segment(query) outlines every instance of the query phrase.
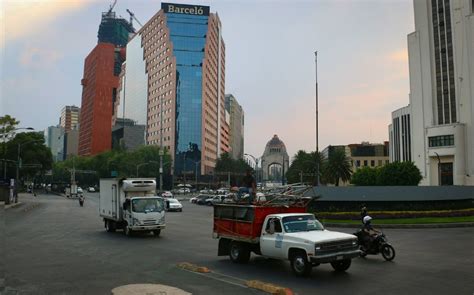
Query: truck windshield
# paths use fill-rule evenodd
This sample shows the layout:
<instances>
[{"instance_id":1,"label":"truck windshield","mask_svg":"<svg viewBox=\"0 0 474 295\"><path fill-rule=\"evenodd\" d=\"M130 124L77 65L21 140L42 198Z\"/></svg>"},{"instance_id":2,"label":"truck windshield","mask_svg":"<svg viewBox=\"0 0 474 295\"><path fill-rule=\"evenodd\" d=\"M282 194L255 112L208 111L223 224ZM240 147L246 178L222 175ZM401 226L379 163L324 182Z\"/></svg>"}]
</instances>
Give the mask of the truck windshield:
<instances>
[{"instance_id":1,"label":"truck windshield","mask_svg":"<svg viewBox=\"0 0 474 295\"><path fill-rule=\"evenodd\" d=\"M323 230L324 228L322 224L318 221L311 215L299 215L295 216L289 216L283 218L283 226L286 232L289 233L308 231Z\"/></svg>"},{"instance_id":2,"label":"truck windshield","mask_svg":"<svg viewBox=\"0 0 474 295\"><path fill-rule=\"evenodd\" d=\"M159 212L163 211L163 201L160 199L152 198L148 198L150 199L136 199L132 200L132 210L133 212L142 213L155 212Z\"/></svg>"}]
</instances>

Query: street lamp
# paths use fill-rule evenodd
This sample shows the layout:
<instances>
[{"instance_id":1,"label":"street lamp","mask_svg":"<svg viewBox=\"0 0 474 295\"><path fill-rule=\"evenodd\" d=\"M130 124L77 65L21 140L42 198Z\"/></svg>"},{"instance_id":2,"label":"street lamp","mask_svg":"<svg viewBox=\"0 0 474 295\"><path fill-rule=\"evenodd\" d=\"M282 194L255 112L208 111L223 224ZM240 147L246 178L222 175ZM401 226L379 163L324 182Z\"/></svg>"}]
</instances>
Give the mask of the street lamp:
<instances>
[{"instance_id":1,"label":"street lamp","mask_svg":"<svg viewBox=\"0 0 474 295\"><path fill-rule=\"evenodd\" d=\"M18 192L19 174L20 163L21 157L20 159L21 150L21 146L25 144L36 142L43 142L43 140L31 140L22 143L18 143L17 163L16 170L16 180L15 184L16 186L15 203L19 202L18 201Z\"/></svg>"},{"instance_id":2,"label":"street lamp","mask_svg":"<svg viewBox=\"0 0 474 295\"><path fill-rule=\"evenodd\" d=\"M149 163L153 163L159 165L159 172L160 176L159 183L159 189L161 193L163 190L162 184L163 182L163 167L172 162L170 161L165 162L164 164L160 158L160 162L154 161L149 161Z\"/></svg>"},{"instance_id":3,"label":"street lamp","mask_svg":"<svg viewBox=\"0 0 474 295\"><path fill-rule=\"evenodd\" d=\"M441 173L440 168L441 170L441 165L440 167L441 162L439 154L436 152L433 153L437 156L438 162L438 184L440 187L442 183L441 182Z\"/></svg>"},{"instance_id":4,"label":"street lamp","mask_svg":"<svg viewBox=\"0 0 474 295\"><path fill-rule=\"evenodd\" d=\"M138 175L139 167L149 164L149 162L145 162L147 163L141 163L136 165L136 177L138 177Z\"/></svg>"},{"instance_id":5,"label":"street lamp","mask_svg":"<svg viewBox=\"0 0 474 295\"><path fill-rule=\"evenodd\" d=\"M195 164L195 182L196 188L197 190L198 170L198 165L201 161L202 160L197 161L197 162L193 160L189 159L187 159Z\"/></svg>"}]
</instances>

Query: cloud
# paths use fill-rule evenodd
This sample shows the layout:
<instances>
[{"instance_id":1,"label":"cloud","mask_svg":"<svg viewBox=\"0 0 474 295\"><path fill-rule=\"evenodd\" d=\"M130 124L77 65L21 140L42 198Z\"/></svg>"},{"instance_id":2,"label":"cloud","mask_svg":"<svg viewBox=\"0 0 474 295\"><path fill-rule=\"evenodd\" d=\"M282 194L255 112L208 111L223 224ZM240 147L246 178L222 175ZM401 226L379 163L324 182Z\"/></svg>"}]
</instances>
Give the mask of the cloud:
<instances>
[{"instance_id":1,"label":"cloud","mask_svg":"<svg viewBox=\"0 0 474 295\"><path fill-rule=\"evenodd\" d=\"M47 33L47 26L55 21L58 17L80 9L97 0L44 0L40 1L36 0L6 0L2 5L3 12L0 16L0 22L4 26L2 35L0 41L0 48L2 48L10 41L26 37L36 32L39 36Z\"/></svg>"},{"instance_id":2,"label":"cloud","mask_svg":"<svg viewBox=\"0 0 474 295\"><path fill-rule=\"evenodd\" d=\"M402 62L406 64L408 63L408 52L407 48L406 48L391 52L387 55L387 60L393 62Z\"/></svg>"},{"instance_id":3,"label":"cloud","mask_svg":"<svg viewBox=\"0 0 474 295\"><path fill-rule=\"evenodd\" d=\"M21 52L19 59L21 65L26 67L43 68L53 64L63 57L63 54L58 51L53 50L49 50L33 47L27 47Z\"/></svg>"}]
</instances>

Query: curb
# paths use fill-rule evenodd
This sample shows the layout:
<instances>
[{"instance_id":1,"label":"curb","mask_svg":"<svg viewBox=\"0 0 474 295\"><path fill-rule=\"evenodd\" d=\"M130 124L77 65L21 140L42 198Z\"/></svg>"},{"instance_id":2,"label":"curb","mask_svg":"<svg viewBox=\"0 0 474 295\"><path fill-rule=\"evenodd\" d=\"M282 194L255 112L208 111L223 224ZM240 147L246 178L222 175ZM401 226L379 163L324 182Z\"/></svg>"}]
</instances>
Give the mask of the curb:
<instances>
[{"instance_id":1,"label":"curb","mask_svg":"<svg viewBox=\"0 0 474 295\"><path fill-rule=\"evenodd\" d=\"M210 271L207 267L203 267L192 264L187 262L185 262L177 264L177 267L183 269L195 272L202 273L209 273Z\"/></svg>"},{"instance_id":2,"label":"curb","mask_svg":"<svg viewBox=\"0 0 474 295\"><path fill-rule=\"evenodd\" d=\"M413 229L436 228L455 228L470 227L474 227L474 222L466 222L462 223L449 223L427 224L375 224L373 225L379 228L396 229ZM337 223L325 223L323 224L325 227L346 228L359 228L363 225L359 224Z\"/></svg>"},{"instance_id":3,"label":"curb","mask_svg":"<svg viewBox=\"0 0 474 295\"><path fill-rule=\"evenodd\" d=\"M178 288L170 286L158 284L129 284L131 285L126 285L115 288L111 290L111 295L134 295L153 294L160 295L158 294L179 295L192 295L190 293Z\"/></svg>"},{"instance_id":4,"label":"curb","mask_svg":"<svg viewBox=\"0 0 474 295\"><path fill-rule=\"evenodd\" d=\"M266 292L267 293L281 295L293 295L293 293L290 289L283 287L264 282L256 280L250 280L245 283L248 287Z\"/></svg>"}]
</instances>

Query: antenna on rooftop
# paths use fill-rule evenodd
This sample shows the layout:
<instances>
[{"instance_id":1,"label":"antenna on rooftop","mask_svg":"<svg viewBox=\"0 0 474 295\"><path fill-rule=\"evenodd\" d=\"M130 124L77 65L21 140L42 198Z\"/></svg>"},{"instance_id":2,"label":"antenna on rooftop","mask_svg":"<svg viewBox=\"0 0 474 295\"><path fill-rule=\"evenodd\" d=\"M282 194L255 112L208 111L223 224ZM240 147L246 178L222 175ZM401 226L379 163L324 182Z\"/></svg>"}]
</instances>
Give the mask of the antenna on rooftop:
<instances>
[{"instance_id":1,"label":"antenna on rooftop","mask_svg":"<svg viewBox=\"0 0 474 295\"><path fill-rule=\"evenodd\" d=\"M113 0L115 1L111 4L107 13L107 15L110 15L117 2L117 0Z\"/></svg>"}]
</instances>

